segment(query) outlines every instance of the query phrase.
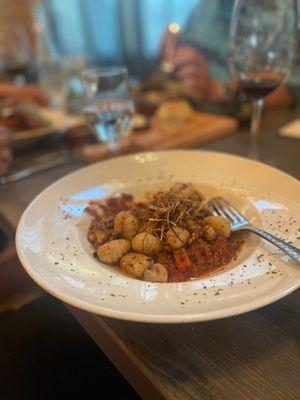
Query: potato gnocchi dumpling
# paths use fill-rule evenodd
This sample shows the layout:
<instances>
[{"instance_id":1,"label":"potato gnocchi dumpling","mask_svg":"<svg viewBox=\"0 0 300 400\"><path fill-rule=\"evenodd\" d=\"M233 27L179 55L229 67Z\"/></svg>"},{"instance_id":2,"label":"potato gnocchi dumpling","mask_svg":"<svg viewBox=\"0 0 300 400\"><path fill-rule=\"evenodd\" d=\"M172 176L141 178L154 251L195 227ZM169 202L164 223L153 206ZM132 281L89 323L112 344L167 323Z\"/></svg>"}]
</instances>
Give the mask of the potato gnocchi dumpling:
<instances>
[{"instance_id":1,"label":"potato gnocchi dumpling","mask_svg":"<svg viewBox=\"0 0 300 400\"><path fill-rule=\"evenodd\" d=\"M128 211L122 211L117 214L114 221L114 233L122 235L125 239L130 240L137 234L139 230L138 221L136 217L131 213Z\"/></svg>"},{"instance_id":2,"label":"potato gnocchi dumpling","mask_svg":"<svg viewBox=\"0 0 300 400\"><path fill-rule=\"evenodd\" d=\"M177 183L171 188L170 192L181 198L183 198L198 201L196 200L200 200L204 198L202 194L197 190L193 184L189 183L188 184L184 183Z\"/></svg>"},{"instance_id":3,"label":"potato gnocchi dumpling","mask_svg":"<svg viewBox=\"0 0 300 400\"><path fill-rule=\"evenodd\" d=\"M132 243L132 248L137 252L145 254L150 256L153 255L157 254L162 248L162 242L157 237L152 234L145 232L143 232L138 234L133 238Z\"/></svg>"},{"instance_id":4,"label":"potato gnocchi dumpling","mask_svg":"<svg viewBox=\"0 0 300 400\"><path fill-rule=\"evenodd\" d=\"M210 242L215 240L217 238L217 234L216 231L211 227L212 226L206 225L203 230L203 236L206 240Z\"/></svg>"},{"instance_id":5,"label":"potato gnocchi dumpling","mask_svg":"<svg viewBox=\"0 0 300 400\"><path fill-rule=\"evenodd\" d=\"M126 254L121 260L121 261L120 265L122 270L128 274L133 276L137 278L141 278L143 275L146 269L150 267L153 263L152 259L149 257L143 254L131 252L131 253Z\"/></svg>"},{"instance_id":6,"label":"potato gnocchi dumpling","mask_svg":"<svg viewBox=\"0 0 300 400\"><path fill-rule=\"evenodd\" d=\"M170 190L146 193L143 201L135 201L131 195L124 194L104 200L90 201L87 211L93 218L86 236L94 248L98 259L103 263L117 267L131 277L149 282L163 283L168 282L180 282L197 278L204 274L209 274L216 269L227 263L236 255L239 248L240 242L231 232L230 221L219 216L214 216L209 208L208 203L202 194L192 183L174 183Z\"/></svg>"},{"instance_id":7,"label":"potato gnocchi dumpling","mask_svg":"<svg viewBox=\"0 0 300 400\"><path fill-rule=\"evenodd\" d=\"M114 221L114 233L117 234L121 234L123 233L124 223L125 218L129 215L130 215L130 212L128 211L121 211L115 216Z\"/></svg>"},{"instance_id":8,"label":"potato gnocchi dumpling","mask_svg":"<svg viewBox=\"0 0 300 400\"><path fill-rule=\"evenodd\" d=\"M227 238L230 236L231 232L231 225L229 220L224 218L220 216L208 216L203 219L204 226L205 225L207 225L214 229L217 235Z\"/></svg>"},{"instance_id":9,"label":"potato gnocchi dumpling","mask_svg":"<svg viewBox=\"0 0 300 400\"><path fill-rule=\"evenodd\" d=\"M118 240L113 240L106 243L98 247L97 251L97 255L100 261L101 261L108 264L115 264L120 261L123 256L127 253L128 253L131 247L131 245L129 241L124 239L116 239Z\"/></svg>"},{"instance_id":10,"label":"potato gnocchi dumpling","mask_svg":"<svg viewBox=\"0 0 300 400\"><path fill-rule=\"evenodd\" d=\"M188 242L190 235L189 231L183 228L174 226L176 227L173 227L167 231L166 236L167 243L170 247L173 250L180 249L178 248L182 247Z\"/></svg>"},{"instance_id":11,"label":"potato gnocchi dumpling","mask_svg":"<svg viewBox=\"0 0 300 400\"><path fill-rule=\"evenodd\" d=\"M104 244L107 239L107 233L105 231L98 229L97 228L94 232L96 241L97 241L99 245Z\"/></svg>"},{"instance_id":12,"label":"potato gnocchi dumpling","mask_svg":"<svg viewBox=\"0 0 300 400\"><path fill-rule=\"evenodd\" d=\"M159 263L155 263L151 265L144 271L143 279L146 281L155 282L159 282L164 283L168 281L168 273L167 269L161 264Z\"/></svg>"}]
</instances>

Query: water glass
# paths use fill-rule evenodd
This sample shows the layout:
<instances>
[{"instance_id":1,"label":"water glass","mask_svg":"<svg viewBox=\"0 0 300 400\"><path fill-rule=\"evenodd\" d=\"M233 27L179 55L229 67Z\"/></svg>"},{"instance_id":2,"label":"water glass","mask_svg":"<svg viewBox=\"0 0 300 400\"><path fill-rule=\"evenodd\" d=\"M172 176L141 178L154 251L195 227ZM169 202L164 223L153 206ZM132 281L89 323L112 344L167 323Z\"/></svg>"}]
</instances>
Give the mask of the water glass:
<instances>
[{"instance_id":1,"label":"water glass","mask_svg":"<svg viewBox=\"0 0 300 400\"><path fill-rule=\"evenodd\" d=\"M83 82L85 94L85 101L84 112L90 125L93 127L97 140L107 143L111 151L117 152L120 147L120 140L130 132L132 116L134 112L134 104L129 94L128 77L128 72L126 68L122 67L109 67L107 68L95 68L84 71L83 76Z\"/></svg>"}]
</instances>

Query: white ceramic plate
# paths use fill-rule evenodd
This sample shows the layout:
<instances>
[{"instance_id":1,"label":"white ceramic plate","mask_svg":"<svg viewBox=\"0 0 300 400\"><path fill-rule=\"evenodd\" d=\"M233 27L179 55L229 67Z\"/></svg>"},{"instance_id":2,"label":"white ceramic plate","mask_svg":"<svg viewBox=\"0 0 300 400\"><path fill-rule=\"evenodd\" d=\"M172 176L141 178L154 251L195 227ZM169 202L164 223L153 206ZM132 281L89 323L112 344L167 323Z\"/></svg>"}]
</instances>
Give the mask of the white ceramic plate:
<instances>
[{"instance_id":1,"label":"white ceramic plate","mask_svg":"<svg viewBox=\"0 0 300 400\"><path fill-rule=\"evenodd\" d=\"M40 128L33 129L15 132L12 135L12 143L14 150L24 150L34 145L47 136L53 135L58 132L62 132L65 130L86 123L82 117L75 116L71 116L63 111L55 110L48 108L39 107L37 110L41 117L48 121L48 124Z\"/></svg>"},{"instance_id":2,"label":"white ceramic plate","mask_svg":"<svg viewBox=\"0 0 300 400\"><path fill-rule=\"evenodd\" d=\"M225 196L258 226L299 246L300 226L299 206L300 186L295 179L277 170L260 163L234 156L218 153L195 151L172 151L168 152L146 153L118 158L90 166L65 177L51 186L39 195L24 212L18 227L16 239L18 255L24 267L32 278L46 290L65 302L88 311L115 318L147 322L176 323L216 319L246 312L266 305L288 294L298 288L300 283L300 267L275 248L253 236L245 236L246 241L236 261L232 262L223 272L193 282L160 284L149 283L129 278L118 273L113 268L99 263L92 255L92 250L85 236L88 218L83 211L89 200L104 197L118 192L141 193L150 189L154 190L176 181L193 182L208 196L216 194Z\"/></svg>"}]
</instances>

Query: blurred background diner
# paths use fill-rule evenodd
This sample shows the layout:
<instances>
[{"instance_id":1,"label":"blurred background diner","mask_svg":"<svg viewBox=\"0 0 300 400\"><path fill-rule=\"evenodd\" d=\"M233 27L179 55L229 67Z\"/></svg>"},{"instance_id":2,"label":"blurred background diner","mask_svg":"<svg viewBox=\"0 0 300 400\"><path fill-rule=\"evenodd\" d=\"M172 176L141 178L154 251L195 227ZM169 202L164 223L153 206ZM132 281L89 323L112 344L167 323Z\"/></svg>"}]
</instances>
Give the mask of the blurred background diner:
<instances>
[{"instance_id":1,"label":"blurred background diner","mask_svg":"<svg viewBox=\"0 0 300 400\"><path fill-rule=\"evenodd\" d=\"M110 1L51 0L33 1L26 0L14 10L13 1L3 6L0 29L0 73L1 125L8 129L1 129L1 173L7 172L12 160L6 147L17 149L32 148L31 144L50 137L50 130L64 132L65 143L70 150L81 149L80 153L90 162L106 157L108 151L97 144L93 148L84 146L100 140L92 123L86 128L86 119L82 118L87 102L85 88L82 82L82 72L89 67L99 67L126 66L129 76L129 94L136 105L132 120L132 129L138 131L158 126L152 122L160 118L152 118L164 101L178 99L185 101L162 109L159 115L163 115L160 124L163 130L172 132L172 114L182 115L182 121L188 120L187 104L194 110L232 116L240 123L249 122L251 115L251 106L247 96L230 73L228 66L229 36L230 24L235 0L188 0L183 3L177 0L159 1L114 0ZM265 100L266 108L288 108L296 105L300 82L299 68L296 61L288 81L282 76L276 84L277 88ZM152 144L140 135L136 140L126 141L121 151L126 152L133 148L147 149ZM21 131L36 131L22 136ZM164 141L161 136L155 143ZM10 131L12 140L7 140ZM44 107L50 107L50 113Z\"/></svg>"},{"instance_id":2,"label":"blurred background diner","mask_svg":"<svg viewBox=\"0 0 300 400\"><path fill-rule=\"evenodd\" d=\"M0 193L8 193L13 183L28 179L32 176L50 171L45 180L45 184L84 165L118 155L141 151L200 147L221 140L218 151L228 151L222 140L229 140L229 150L237 154L262 160L277 166L279 162L271 153L280 153L281 137L294 142L283 142L293 152L299 150L300 124L298 119L291 125L285 125L297 117L300 94L300 73L298 45L298 14L288 1L263 0L257 16L234 13L234 0L0 0ZM7 228L12 220L15 207L12 199L9 214L0 219L0 311L13 327L19 321L5 312L20 308L43 295L22 270L16 258L13 241L14 227ZM45 309L51 309L50 316L54 322L55 312L63 322L65 313L47 300L31 312L27 310L26 318L36 322L35 314L42 318ZM261 130L261 114L271 112L268 122L272 128L272 138ZM70 349L67 379L69 383L81 374L79 369L72 371L72 353ZM280 162L291 174L297 163L296 157L285 157ZM38 394L30 394L27 398L34 399L61 398L58 391L48 397L40 386ZM116 387L114 394L129 393L126 398L135 399L136 394L130 392L125 381L120 381L120 390ZM91 341L87 345L80 331L75 338L89 356L92 351ZM281 126L272 126L273 115L283 115ZM118 371L107 372L107 381L112 382ZM265 38L266 49L260 49L260 35ZM83 356L83 366L92 369L87 357ZM5 399L26 398L18 395L4 395ZM76 330L71 321L65 335ZM43 334L50 328L46 323L42 328ZM39 326L34 333L39 341ZM43 375L42 382L46 382L50 376ZM85 384L79 380L79 392ZM108 360L103 358L103 365L109 365ZM251 33L245 33L246 24Z\"/></svg>"}]
</instances>

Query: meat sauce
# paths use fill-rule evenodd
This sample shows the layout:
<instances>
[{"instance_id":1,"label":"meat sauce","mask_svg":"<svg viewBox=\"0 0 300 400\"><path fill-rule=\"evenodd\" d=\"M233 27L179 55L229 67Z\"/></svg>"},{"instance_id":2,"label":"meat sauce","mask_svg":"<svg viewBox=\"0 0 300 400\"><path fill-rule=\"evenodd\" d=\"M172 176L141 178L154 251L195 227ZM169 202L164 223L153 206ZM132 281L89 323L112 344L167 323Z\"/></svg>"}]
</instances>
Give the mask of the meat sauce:
<instances>
[{"instance_id":1,"label":"meat sauce","mask_svg":"<svg viewBox=\"0 0 300 400\"><path fill-rule=\"evenodd\" d=\"M169 282L183 282L191 279L195 279L208 274L219 268L232 260L237 253L241 242L235 237L232 236L228 238L217 238L214 242L209 243L201 239L197 239L190 244L186 249L187 254L191 262L191 267L182 272L176 266L172 253L165 252L158 254L157 261L166 267L168 271Z\"/></svg>"},{"instance_id":2,"label":"meat sauce","mask_svg":"<svg viewBox=\"0 0 300 400\"><path fill-rule=\"evenodd\" d=\"M183 271L179 270L172 253L165 251L159 253L153 260L163 265L168 270L168 282L182 282L198 278L204 275L208 275L229 262L234 258L238 251L240 246L240 242L238 238L232 235L228 238L220 237L210 243L200 238L195 239L191 244L185 247L186 254L191 265ZM130 195L122 194L121 197L111 198L106 199L106 204L98 204L97 202L91 201L85 210L93 217L93 221L90 226L88 234L88 238L96 251L99 245L93 232L95 227L100 222L103 217L107 222L101 225L101 229L105 231L109 238L113 233L113 219L118 212L131 209L134 206L142 209L147 207L147 203L133 203L133 197ZM101 208L101 217L97 214Z\"/></svg>"}]
</instances>

